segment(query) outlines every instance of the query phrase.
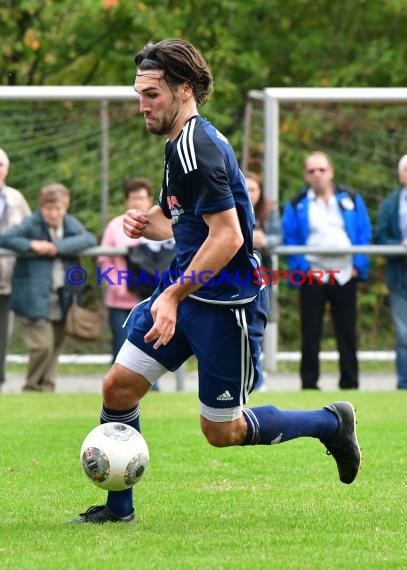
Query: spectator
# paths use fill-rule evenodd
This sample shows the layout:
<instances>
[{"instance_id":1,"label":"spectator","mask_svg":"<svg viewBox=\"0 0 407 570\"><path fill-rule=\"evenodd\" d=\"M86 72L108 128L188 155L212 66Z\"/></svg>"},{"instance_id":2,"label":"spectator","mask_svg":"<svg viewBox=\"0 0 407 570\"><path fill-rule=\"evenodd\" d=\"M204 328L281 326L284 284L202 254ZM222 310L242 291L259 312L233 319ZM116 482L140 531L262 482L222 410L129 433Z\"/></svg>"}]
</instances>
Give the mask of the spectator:
<instances>
[{"instance_id":1,"label":"spectator","mask_svg":"<svg viewBox=\"0 0 407 570\"><path fill-rule=\"evenodd\" d=\"M356 328L357 320L357 282L367 280L368 270L368 258L364 255L340 255L324 256L313 253L308 255L298 255L288 256L289 272L297 271L300 303L301 333L302 337L300 373L303 389L318 389L319 370L319 355L325 305L329 301L339 355L340 378L338 383L341 389L358 389L358 372ZM284 243L288 245L305 245L335 249L368 244L371 238L371 226L368 214L362 197L345 186L334 182L334 168L330 157L323 152L313 151L306 159L304 165L304 177L307 185L285 206L282 220ZM294 275L290 275L290 284L294 279Z\"/></svg>"},{"instance_id":2,"label":"spectator","mask_svg":"<svg viewBox=\"0 0 407 570\"><path fill-rule=\"evenodd\" d=\"M22 194L17 190L7 185L6 180L8 175L10 163L9 159L5 151L0 148L0 235L12 227L22 222L24 218L31 214L30 208ZM14 257L1 256L0 259L0 389L5 380L5 360L6 356L8 339L11 333L10 319L11 315L9 310L11 290L11 277L13 268L15 261Z\"/></svg>"},{"instance_id":3,"label":"spectator","mask_svg":"<svg viewBox=\"0 0 407 570\"><path fill-rule=\"evenodd\" d=\"M395 346L396 356L397 388L407 390L407 256L401 256L391 256L387 257L386 277L387 285L390 291L390 306L396 334L396 342ZM407 249L407 154L400 159L398 166L399 179L401 186L386 198L381 205L378 218L376 239L377 243L385 245L402 245Z\"/></svg>"},{"instance_id":4,"label":"spectator","mask_svg":"<svg viewBox=\"0 0 407 570\"><path fill-rule=\"evenodd\" d=\"M127 271L127 264L125 256L107 255L97 258L103 272L109 268L113 268L109 273L109 277L116 285L106 285L105 294L105 303L108 309L110 327L112 334L112 361L113 363L123 343L126 339L126 330L123 325L131 310L141 299L128 289L126 281L118 279L119 272ZM149 181L144 178L133 178L124 183L124 192L126 209L134 209L146 212L153 204L152 191ZM102 246L128 248L139 244L141 240L127 237L123 230L123 223L124 213L112 219L106 227L101 244Z\"/></svg>"},{"instance_id":5,"label":"spectator","mask_svg":"<svg viewBox=\"0 0 407 570\"><path fill-rule=\"evenodd\" d=\"M57 361L64 337L64 319L72 300L72 286L66 281L65 273L71 267L79 264L76 255L82 250L96 244L96 238L85 229L77 219L66 212L69 206L69 190L59 182L42 187L39 194L39 208L20 224L7 231L1 238L1 245L14 251L37 254L17 258L12 280L11 308L22 321L24 334L29 354L29 360L24 391L53 391L55 387Z\"/></svg>"},{"instance_id":6,"label":"spectator","mask_svg":"<svg viewBox=\"0 0 407 570\"><path fill-rule=\"evenodd\" d=\"M247 172L245 177L251 200L254 208L255 220L255 227L253 233L253 245L256 252L260 255L261 261L263 266L268 268L270 272L270 277L272 274L272 249L280 245L282 238L278 208L274 206L270 200L266 198L260 175L253 172ZM276 300L273 296L270 308L270 320L277 320L276 307L272 307Z\"/></svg>"},{"instance_id":7,"label":"spectator","mask_svg":"<svg viewBox=\"0 0 407 570\"><path fill-rule=\"evenodd\" d=\"M101 256L97 259L103 272L113 267L109 272L109 277L115 285L107 285L105 293L105 303L108 308L110 325L112 334L112 363L114 363L118 353L127 336L126 327L123 326L133 307L145 298L141 295L135 294L124 279L119 279L119 271L123 272L128 270L126 258L122 256ZM153 205L152 189L149 181L144 178L131 178L124 183L124 191L126 210L131 209L146 211ZM102 246L131 248L143 244L154 249L161 243L143 238L136 239L127 237L123 230L123 214L112 219L106 227L101 244ZM178 388L184 384L184 372L182 367L175 371ZM158 382L152 386L152 391L160 391ZM174 242L174 239L165 241Z\"/></svg>"},{"instance_id":8,"label":"spectator","mask_svg":"<svg viewBox=\"0 0 407 570\"><path fill-rule=\"evenodd\" d=\"M270 293L270 301L268 318L269 322L276 322L278 319L278 302L271 282L272 270L272 250L281 243L281 232L278 208L274 207L271 201L265 196L261 178L257 173L249 171L245 176L247 185L252 203L254 208L255 220L255 227L253 233L253 246L261 261L261 265L268 269L270 277L269 289ZM265 390L264 377L260 377L255 386L255 390Z\"/></svg>"}]
</instances>

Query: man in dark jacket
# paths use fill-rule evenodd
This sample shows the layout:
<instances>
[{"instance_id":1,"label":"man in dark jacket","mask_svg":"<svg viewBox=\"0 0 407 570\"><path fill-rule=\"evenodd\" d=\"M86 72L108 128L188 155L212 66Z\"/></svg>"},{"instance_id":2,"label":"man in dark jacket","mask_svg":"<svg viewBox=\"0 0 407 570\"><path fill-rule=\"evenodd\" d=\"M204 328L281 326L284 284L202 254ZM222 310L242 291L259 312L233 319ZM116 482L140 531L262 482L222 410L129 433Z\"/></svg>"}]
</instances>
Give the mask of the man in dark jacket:
<instances>
[{"instance_id":1,"label":"man in dark jacket","mask_svg":"<svg viewBox=\"0 0 407 570\"><path fill-rule=\"evenodd\" d=\"M344 186L334 182L334 170L330 156L320 151L314 151L306 159L304 165L304 177L307 185L285 207L282 220L284 245L306 245L332 249L333 256L325 256L317 254L287 256L290 273L289 283L300 288L300 308L302 337L300 374L303 389L316 389L319 376L319 354L325 304L330 304L339 354L340 374L339 387L343 389L358 388L358 374L356 325L357 315L356 307L357 281L367 280L368 258L364 255L334 255L335 249L348 247L352 245L367 245L371 238L371 227L369 217L362 197Z\"/></svg>"},{"instance_id":2,"label":"man in dark jacket","mask_svg":"<svg viewBox=\"0 0 407 570\"><path fill-rule=\"evenodd\" d=\"M18 252L37 254L19 257L14 268L12 280L11 308L23 323L23 329L29 354L29 361L24 391L53 391L55 387L56 367L64 336L64 323L66 314L72 300L72 287L65 278L68 269L78 264L76 256L81 250L96 245L96 238L83 227L81 223L67 212L69 204L69 190L61 184L55 183L42 187L39 196L39 208L29 217L3 234L0 239L0 246Z\"/></svg>"},{"instance_id":3,"label":"man in dark jacket","mask_svg":"<svg viewBox=\"0 0 407 570\"><path fill-rule=\"evenodd\" d=\"M407 389L407 256L389 256L387 260L386 277L387 284L390 291L390 306L396 334L396 357L397 389ZM407 153L399 161L398 170L401 187L391 193L383 202L380 209L378 218L376 239L377 243L384 245L402 245L407 248Z\"/></svg>"}]
</instances>

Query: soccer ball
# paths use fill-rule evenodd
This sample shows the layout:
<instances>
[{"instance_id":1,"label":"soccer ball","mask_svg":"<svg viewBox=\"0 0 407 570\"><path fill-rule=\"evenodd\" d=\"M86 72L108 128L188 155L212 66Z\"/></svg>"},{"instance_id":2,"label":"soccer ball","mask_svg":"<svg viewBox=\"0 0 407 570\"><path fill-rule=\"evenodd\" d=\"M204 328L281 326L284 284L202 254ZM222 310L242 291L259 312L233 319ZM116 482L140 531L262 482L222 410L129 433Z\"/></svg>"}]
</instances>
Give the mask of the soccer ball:
<instances>
[{"instance_id":1,"label":"soccer ball","mask_svg":"<svg viewBox=\"0 0 407 570\"><path fill-rule=\"evenodd\" d=\"M145 440L141 434L131 426L117 422L112 422L98 425L87 435L83 442L80 453L81 464L87 477L98 487L111 491L119 491L127 489L139 482L148 466L149 462L149 451Z\"/></svg>"}]
</instances>

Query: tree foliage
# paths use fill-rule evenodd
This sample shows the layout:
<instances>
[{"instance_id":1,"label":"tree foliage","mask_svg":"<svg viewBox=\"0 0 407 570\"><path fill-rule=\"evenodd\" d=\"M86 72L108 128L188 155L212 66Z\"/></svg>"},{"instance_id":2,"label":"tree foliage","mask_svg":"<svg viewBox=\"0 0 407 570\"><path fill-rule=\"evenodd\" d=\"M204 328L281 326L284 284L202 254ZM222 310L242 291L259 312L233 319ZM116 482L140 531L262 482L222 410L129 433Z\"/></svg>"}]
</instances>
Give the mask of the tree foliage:
<instances>
[{"instance_id":1,"label":"tree foliage","mask_svg":"<svg viewBox=\"0 0 407 570\"><path fill-rule=\"evenodd\" d=\"M2 41L0 47L0 77L2 85L102 85L109 84L126 85L133 81L132 57L146 41L172 37L183 37L199 47L211 63L216 80L216 90L211 112L218 115L224 126L233 132L236 119L241 115L246 90L268 86L403 86L407 80L405 31L407 22L407 4L402 0L347 0L343 2L328 0L268 0L216 0L192 0L182 3L171 0L156 2L124 0L45 0L3 0L0 6L0 20L2 28Z\"/></svg>"},{"instance_id":2,"label":"tree foliage","mask_svg":"<svg viewBox=\"0 0 407 570\"><path fill-rule=\"evenodd\" d=\"M2 37L0 48L0 80L3 85L125 85L133 83L134 68L132 62L134 53L148 41L171 37L182 37L196 44L204 53L213 68L216 90L206 112L228 136L233 136L240 127L246 92L250 89L261 89L266 86L404 86L407 80L405 31L407 23L407 4L402 0L347 0L343 2L328 0L268 0L216 0L192 0L182 3L172 0L157 2L126 0L84 0L79 3L73 0L3 0L0 6Z\"/></svg>"}]
</instances>

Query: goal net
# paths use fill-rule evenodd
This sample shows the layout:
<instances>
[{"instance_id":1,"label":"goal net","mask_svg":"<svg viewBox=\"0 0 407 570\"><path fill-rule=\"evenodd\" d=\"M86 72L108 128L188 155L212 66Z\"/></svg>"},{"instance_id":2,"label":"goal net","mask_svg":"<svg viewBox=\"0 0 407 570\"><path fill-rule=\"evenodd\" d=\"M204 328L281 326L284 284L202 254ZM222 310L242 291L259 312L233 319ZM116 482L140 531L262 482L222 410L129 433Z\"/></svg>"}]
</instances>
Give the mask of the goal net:
<instances>
[{"instance_id":1,"label":"goal net","mask_svg":"<svg viewBox=\"0 0 407 570\"><path fill-rule=\"evenodd\" d=\"M61 88L56 101L55 88L32 88L32 99L6 99L8 88L0 89L0 119L2 127L1 147L7 152L11 162L8 183L23 192L31 206L35 207L39 190L45 184L56 181L64 183L71 191L71 211L93 231L100 236L107 220L123 211L124 199L122 189L124 180L136 176L150 179L157 194L161 185L163 152L162 141L147 133L143 116L138 112L137 99L135 92L124 100L115 99L109 92L109 87L98 89L99 96L85 99L89 88ZM41 93L41 99L36 99L36 92Z\"/></svg>"},{"instance_id":2,"label":"goal net","mask_svg":"<svg viewBox=\"0 0 407 570\"><path fill-rule=\"evenodd\" d=\"M376 223L379 206L385 196L398 185L397 167L400 157L407 153L407 133L405 127L407 116L407 92L403 89L348 89L344 88L296 89L270 88L263 91L250 91L247 96L242 163L243 170L255 170L263 176L266 192L278 204L280 211L288 200L303 187L303 159L313 150L322 150L331 156L335 170L335 179L351 187L363 195L374 227ZM394 337L387 302L387 291L383 278L385 258L372 255L368 290L359 295L358 329L360 350L388 349L393 347ZM277 351L277 337L280 350L299 350L298 332L299 328L297 292L283 285L278 291L281 324L269 340L273 345L270 351L273 356ZM323 349L335 351L336 347L330 318L327 314L324 329ZM285 259L275 259L284 268Z\"/></svg>"}]
</instances>

